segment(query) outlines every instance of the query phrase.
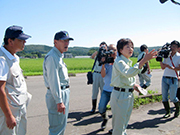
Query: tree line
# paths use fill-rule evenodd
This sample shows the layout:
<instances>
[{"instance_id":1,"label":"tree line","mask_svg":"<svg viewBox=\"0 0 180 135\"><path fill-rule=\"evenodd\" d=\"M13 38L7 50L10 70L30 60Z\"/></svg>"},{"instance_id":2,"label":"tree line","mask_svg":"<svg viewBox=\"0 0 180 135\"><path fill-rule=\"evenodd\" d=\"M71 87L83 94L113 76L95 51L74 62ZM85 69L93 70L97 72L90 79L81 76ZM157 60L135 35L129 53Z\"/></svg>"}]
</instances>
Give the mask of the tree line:
<instances>
[{"instance_id":1,"label":"tree line","mask_svg":"<svg viewBox=\"0 0 180 135\"><path fill-rule=\"evenodd\" d=\"M43 45L26 45L24 50L20 52L17 53L18 56L22 58L41 58L45 56L52 48L51 46ZM67 52L64 53L71 53L73 57L78 56L91 56L96 50L97 52L99 48L97 47L93 47L89 48L85 47L69 47ZM135 47L134 50L133 57L137 57L139 55L140 51L139 47ZM154 49L156 50L160 48L161 47L151 47L147 48L150 50Z\"/></svg>"}]
</instances>

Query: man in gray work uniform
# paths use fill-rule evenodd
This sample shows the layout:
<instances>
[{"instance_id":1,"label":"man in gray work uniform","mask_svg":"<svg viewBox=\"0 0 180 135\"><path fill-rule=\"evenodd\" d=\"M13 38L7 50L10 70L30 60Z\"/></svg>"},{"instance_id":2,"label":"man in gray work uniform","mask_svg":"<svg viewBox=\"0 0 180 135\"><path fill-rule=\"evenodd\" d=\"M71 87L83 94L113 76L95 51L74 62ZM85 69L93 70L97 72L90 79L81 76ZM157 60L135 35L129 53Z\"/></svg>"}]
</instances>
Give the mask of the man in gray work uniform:
<instances>
[{"instance_id":1,"label":"man in gray work uniform","mask_svg":"<svg viewBox=\"0 0 180 135\"><path fill-rule=\"evenodd\" d=\"M47 87L46 100L46 104L48 109L49 129L49 135L64 135L64 132L67 124L67 120L69 109L69 96L70 92L69 87L69 80L68 73L66 65L63 61L63 52L64 52L68 51L68 47L70 39L71 41L74 38L70 38L68 32L64 31L60 31L55 34L54 41L54 46L48 53L45 57L43 65L43 73L45 85Z\"/></svg>"},{"instance_id":2,"label":"man in gray work uniform","mask_svg":"<svg viewBox=\"0 0 180 135\"><path fill-rule=\"evenodd\" d=\"M8 27L5 32L4 39L4 43L2 47L1 45L0 52L0 135L25 135L26 133L27 120L26 113L27 106L31 98L31 94L27 93L27 88L25 80L23 76L22 70L19 64L20 60L18 56L17 57L16 52L23 51L25 46L26 41L29 37L32 37L22 32L23 27L13 25L13 26Z\"/></svg>"}]
</instances>

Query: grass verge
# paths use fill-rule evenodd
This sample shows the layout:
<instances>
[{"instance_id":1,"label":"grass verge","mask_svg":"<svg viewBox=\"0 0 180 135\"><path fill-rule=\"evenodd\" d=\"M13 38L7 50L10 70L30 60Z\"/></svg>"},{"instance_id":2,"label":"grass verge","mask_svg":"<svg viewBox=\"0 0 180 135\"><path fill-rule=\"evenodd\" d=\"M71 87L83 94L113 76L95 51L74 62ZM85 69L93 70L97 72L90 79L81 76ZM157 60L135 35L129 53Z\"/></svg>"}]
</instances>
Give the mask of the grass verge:
<instances>
[{"instance_id":1,"label":"grass verge","mask_svg":"<svg viewBox=\"0 0 180 135\"><path fill-rule=\"evenodd\" d=\"M138 109L141 105L145 105L150 103L161 102L162 100L162 94L158 94L157 92L150 90L148 90L148 95L144 96L145 95L136 96L134 99L134 103L133 107L134 109ZM108 104L106 108L109 110L111 109L111 106L109 105Z\"/></svg>"},{"instance_id":2,"label":"grass verge","mask_svg":"<svg viewBox=\"0 0 180 135\"><path fill-rule=\"evenodd\" d=\"M140 95L142 96L135 97L134 102L133 108L134 108L138 109L141 105L145 105L150 103L161 102L162 100L162 94L149 94L151 95L144 96Z\"/></svg>"}]
</instances>

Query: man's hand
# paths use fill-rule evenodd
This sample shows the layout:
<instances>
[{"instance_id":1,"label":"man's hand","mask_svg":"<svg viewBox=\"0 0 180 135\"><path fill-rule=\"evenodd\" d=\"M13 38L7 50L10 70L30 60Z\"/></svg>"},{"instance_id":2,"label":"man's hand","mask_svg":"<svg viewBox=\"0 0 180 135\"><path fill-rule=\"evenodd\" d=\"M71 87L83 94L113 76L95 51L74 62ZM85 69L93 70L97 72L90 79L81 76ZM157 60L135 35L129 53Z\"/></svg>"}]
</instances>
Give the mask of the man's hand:
<instances>
[{"instance_id":1,"label":"man's hand","mask_svg":"<svg viewBox=\"0 0 180 135\"><path fill-rule=\"evenodd\" d=\"M61 113L63 112L64 115L65 113L65 108L66 110L64 103L58 103L57 106L57 111Z\"/></svg>"},{"instance_id":2,"label":"man's hand","mask_svg":"<svg viewBox=\"0 0 180 135\"><path fill-rule=\"evenodd\" d=\"M6 117L6 124L9 129L13 129L16 125L16 120L14 116L12 114L10 117Z\"/></svg>"},{"instance_id":3,"label":"man's hand","mask_svg":"<svg viewBox=\"0 0 180 135\"><path fill-rule=\"evenodd\" d=\"M167 64L164 64L164 66L170 69L174 70L174 67Z\"/></svg>"},{"instance_id":4,"label":"man's hand","mask_svg":"<svg viewBox=\"0 0 180 135\"><path fill-rule=\"evenodd\" d=\"M101 62L104 62L105 61L105 57L102 57L101 60Z\"/></svg>"},{"instance_id":5,"label":"man's hand","mask_svg":"<svg viewBox=\"0 0 180 135\"><path fill-rule=\"evenodd\" d=\"M5 116L6 120L6 124L9 129L13 129L14 127L15 125L16 127L16 120L11 111L8 103L7 98L5 91L5 87L6 83L5 81L0 81L0 106Z\"/></svg>"}]
</instances>

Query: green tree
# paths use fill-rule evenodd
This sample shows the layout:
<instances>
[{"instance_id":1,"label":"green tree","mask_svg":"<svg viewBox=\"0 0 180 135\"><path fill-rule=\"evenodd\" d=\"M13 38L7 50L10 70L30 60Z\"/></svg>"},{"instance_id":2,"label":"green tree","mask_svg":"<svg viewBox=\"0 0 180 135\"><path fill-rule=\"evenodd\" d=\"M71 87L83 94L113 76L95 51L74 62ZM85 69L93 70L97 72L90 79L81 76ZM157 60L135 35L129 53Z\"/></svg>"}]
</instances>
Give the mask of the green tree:
<instances>
[{"instance_id":1,"label":"green tree","mask_svg":"<svg viewBox=\"0 0 180 135\"><path fill-rule=\"evenodd\" d=\"M90 56L96 51L99 50L95 48L91 48L88 52L87 55Z\"/></svg>"}]
</instances>

